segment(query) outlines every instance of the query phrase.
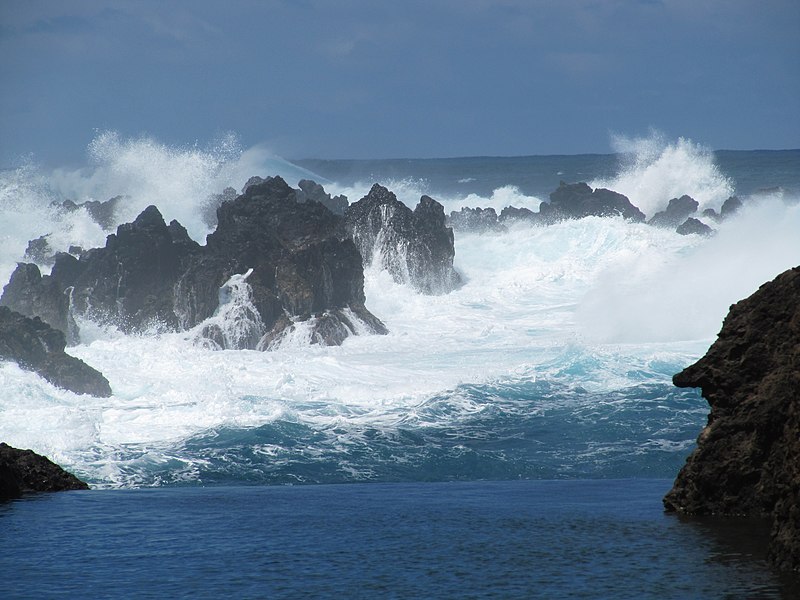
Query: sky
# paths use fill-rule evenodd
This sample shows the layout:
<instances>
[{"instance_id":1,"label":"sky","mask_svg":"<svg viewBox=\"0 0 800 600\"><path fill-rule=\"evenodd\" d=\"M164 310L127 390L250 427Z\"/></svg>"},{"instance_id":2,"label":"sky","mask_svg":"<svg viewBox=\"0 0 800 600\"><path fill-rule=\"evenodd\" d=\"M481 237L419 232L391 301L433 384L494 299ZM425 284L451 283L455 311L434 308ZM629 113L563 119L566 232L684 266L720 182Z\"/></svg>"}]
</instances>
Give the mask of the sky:
<instances>
[{"instance_id":1,"label":"sky","mask_svg":"<svg viewBox=\"0 0 800 600\"><path fill-rule=\"evenodd\" d=\"M71 1L0 0L0 166L13 166L23 157L56 164L84 161L87 146L99 131L113 130L126 137L149 136L170 145L210 144L232 131L244 147L260 144L288 158L383 158L608 153L613 135L639 136L654 128L672 137L687 137L712 149L779 149L800 147L800 2L796 0L269 0Z\"/></svg>"}]
</instances>

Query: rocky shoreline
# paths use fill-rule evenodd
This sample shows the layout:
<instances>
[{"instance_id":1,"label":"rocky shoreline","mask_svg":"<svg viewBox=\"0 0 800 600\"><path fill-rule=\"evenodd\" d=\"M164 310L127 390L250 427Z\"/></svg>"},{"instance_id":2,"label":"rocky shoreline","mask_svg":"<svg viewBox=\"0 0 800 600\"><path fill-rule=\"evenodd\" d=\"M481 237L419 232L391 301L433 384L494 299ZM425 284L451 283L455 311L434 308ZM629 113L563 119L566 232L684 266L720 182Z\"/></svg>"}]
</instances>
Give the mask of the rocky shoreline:
<instances>
[{"instance_id":1,"label":"rocky shoreline","mask_svg":"<svg viewBox=\"0 0 800 600\"><path fill-rule=\"evenodd\" d=\"M0 445L0 501L19 498L28 493L79 490L88 490L89 486L48 459L30 450L23 450L12 447L2 441Z\"/></svg>"},{"instance_id":2,"label":"rocky shoreline","mask_svg":"<svg viewBox=\"0 0 800 600\"><path fill-rule=\"evenodd\" d=\"M698 437L697 446L678 475L673 487L663 500L666 511L692 515L768 516L772 521L769 557L778 568L800 571L800 267L795 267L760 287L754 294L732 306L717 339L703 358L674 376L674 385L681 387L699 387L711 408L707 424Z\"/></svg>"}]
</instances>

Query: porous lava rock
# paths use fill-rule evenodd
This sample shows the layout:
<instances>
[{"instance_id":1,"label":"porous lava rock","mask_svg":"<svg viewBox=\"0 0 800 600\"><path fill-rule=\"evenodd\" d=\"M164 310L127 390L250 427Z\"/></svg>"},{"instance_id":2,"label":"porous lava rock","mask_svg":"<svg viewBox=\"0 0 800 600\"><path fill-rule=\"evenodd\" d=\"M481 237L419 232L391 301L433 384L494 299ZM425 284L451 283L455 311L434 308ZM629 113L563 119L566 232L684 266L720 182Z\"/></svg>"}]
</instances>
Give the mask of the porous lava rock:
<instances>
[{"instance_id":1,"label":"porous lava rock","mask_svg":"<svg viewBox=\"0 0 800 600\"><path fill-rule=\"evenodd\" d=\"M366 196L348 207L345 213L346 226L363 257L365 266L375 261L392 276L396 282L410 285L416 290L426 294L446 294L461 285L461 277L453 267L453 260L455 255L453 230L447 226L443 205L424 194L413 211L397 199L395 194L379 184L375 184Z\"/></svg>"},{"instance_id":2,"label":"porous lava rock","mask_svg":"<svg viewBox=\"0 0 800 600\"><path fill-rule=\"evenodd\" d=\"M800 267L795 267L760 287L754 294L731 307L716 341L701 359L674 376L673 381L677 387L699 387L711 408L707 424L698 437L697 446L678 475L673 487L664 499L665 510L688 514L762 516L773 518L770 557L780 568L800 570Z\"/></svg>"},{"instance_id":3,"label":"porous lava rock","mask_svg":"<svg viewBox=\"0 0 800 600\"><path fill-rule=\"evenodd\" d=\"M11 447L3 441L0 445L0 500L6 500L18 498L27 493L36 492L49 492L75 490L88 490L89 486L48 459L30 450L23 450Z\"/></svg>"},{"instance_id":4,"label":"porous lava rock","mask_svg":"<svg viewBox=\"0 0 800 600\"><path fill-rule=\"evenodd\" d=\"M21 368L35 372L54 385L81 394L87 394L100 397L108 397L112 394L109 382L102 374L79 359L65 353L65 336L61 331L54 329L37 317L29 318L6 307L0 307L0 360L16 362Z\"/></svg>"}]
</instances>

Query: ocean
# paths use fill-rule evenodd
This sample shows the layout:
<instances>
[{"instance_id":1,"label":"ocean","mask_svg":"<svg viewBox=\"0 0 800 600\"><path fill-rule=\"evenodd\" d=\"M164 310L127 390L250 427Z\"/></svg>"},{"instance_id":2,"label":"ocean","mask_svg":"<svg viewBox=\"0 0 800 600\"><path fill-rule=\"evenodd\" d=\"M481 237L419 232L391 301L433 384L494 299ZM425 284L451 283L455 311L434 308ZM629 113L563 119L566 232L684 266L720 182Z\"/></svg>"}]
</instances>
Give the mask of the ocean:
<instances>
[{"instance_id":1,"label":"ocean","mask_svg":"<svg viewBox=\"0 0 800 600\"><path fill-rule=\"evenodd\" d=\"M151 138L126 139L107 131L92 140L84 167L51 168L30 161L0 172L0 280L6 282L30 240L46 234L53 249L103 246L106 234L83 210L65 214L50 203L124 197L116 222L130 222L145 206L156 203L167 221L177 218L201 244L210 230L201 215L208 197L228 186L240 190L250 175L282 175L291 186L306 177L355 202L378 181L413 208L423 193L438 199L448 212L465 207L526 207L535 211L561 181L583 181L623 193L649 217L684 193L716 211L734 193L745 207L706 238L611 218L589 218L542 227L519 223L500 233L455 232L455 266L466 282L448 295L422 296L373 266L365 268L366 307L386 323L390 335L349 337L341 347L311 346L301 337L273 352L201 349L190 334L154 328L146 335L126 335L111 327L80 321L82 343L68 350L105 374L115 394L106 400L71 394L10 363L0 364L0 440L45 454L91 484L93 492L38 497L0 506L0 536L7 550L0 569L18 572L12 597L66 596L90 580L98 597L136 595L270 597L659 597L786 597L797 589L768 569L757 543L719 550L718 539L730 525L684 521L662 514L660 501L694 444L709 411L698 391L674 388L670 377L706 353L730 305L800 261L800 151L712 151L688 139L622 139L613 153L600 155L381 160L284 160L259 147L243 149L230 136L205 147L171 147Z\"/></svg>"}]
</instances>

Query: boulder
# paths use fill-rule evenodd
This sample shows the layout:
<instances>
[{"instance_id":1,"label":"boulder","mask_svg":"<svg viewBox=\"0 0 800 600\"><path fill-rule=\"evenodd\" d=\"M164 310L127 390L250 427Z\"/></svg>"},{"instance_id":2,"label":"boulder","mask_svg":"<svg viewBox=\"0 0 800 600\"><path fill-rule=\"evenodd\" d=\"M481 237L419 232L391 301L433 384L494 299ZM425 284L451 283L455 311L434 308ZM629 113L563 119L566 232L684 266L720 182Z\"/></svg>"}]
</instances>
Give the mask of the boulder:
<instances>
[{"instance_id":1,"label":"boulder","mask_svg":"<svg viewBox=\"0 0 800 600\"><path fill-rule=\"evenodd\" d=\"M54 385L81 394L87 394L100 397L109 397L111 393L110 385L103 375L82 361L65 353L65 336L61 331L54 329L38 318L29 318L6 307L0 307L0 360L8 360L16 362L21 368L35 372Z\"/></svg>"},{"instance_id":2,"label":"boulder","mask_svg":"<svg viewBox=\"0 0 800 600\"><path fill-rule=\"evenodd\" d=\"M557 189L550 194L550 202L542 202L540 206L540 215L546 222L551 223L565 219L578 219L590 216L608 217L619 216L633 222L641 222L645 221L645 215L629 201L627 197L611 190L600 188L594 190L584 182L572 184L568 184L562 181Z\"/></svg>"},{"instance_id":3,"label":"boulder","mask_svg":"<svg viewBox=\"0 0 800 600\"><path fill-rule=\"evenodd\" d=\"M674 198L670 200L667 207L664 211L658 212L648 221L648 224L660 227L674 229L686 221L689 217L697 211L699 203L688 195L684 195L679 198Z\"/></svg>"},{"instance_id":4,"label":"boulder","mask_svg":"<svg viewBox=\"0 0 800 600\"><path fill-rule=\"evenodd\" d=\"M88 490L89 486L45 457L35 453L31 450L23 450L12 447L2 441L0 445L0 500L7 500L21 497L24 493L76 490Z\"/></svg>"},{"instance_id":5,"label":"boulder","mask_svg":"<svg viewBox=\"0 0 800 600\"><path fill-rule=\"evenodd\" d=\"M681 235L691 235L693 234L705 236L711 236L715 231L710 227L697 219L690 217L677 227L676 232Z\"/></svg>"},{"instance_id":6,"label":"boulder","mask_svg":"<svg viewBox=\"0 0 800 600\"><path fill-rule=\"evenodd\" d=\"M760 287L754 294L731 307L716 341L701 359L674 376L673 381L677 387L699 387L711 409L707 425L699 435L696 448L691 454L663 502L667 511L691 514L766 516L773 520L770 551L771 559L782 568L800 570L800 414L800 267L795 267Z\"/></svg>"},{"instance_id":7,"label":"boulder","mask_svg":"<svg viewBox=\"0 0 800 600\"><path fill-rule=\"evenodd\" d=\"M376 183L367 195L350 206L345 213L346 226L361 254L366 266L377 260L380 267L388 271L396 282L410 285L415 289L426 294L440 294L450 292L461 284L461 277L453 267L454 251L453 229L447 227L443 206L435 200L427 196L422 196L414 211L398 200L394 194Z\"/></svg>"}]
</instances>

